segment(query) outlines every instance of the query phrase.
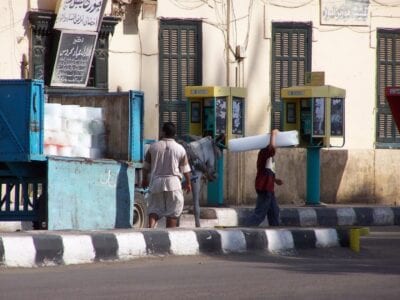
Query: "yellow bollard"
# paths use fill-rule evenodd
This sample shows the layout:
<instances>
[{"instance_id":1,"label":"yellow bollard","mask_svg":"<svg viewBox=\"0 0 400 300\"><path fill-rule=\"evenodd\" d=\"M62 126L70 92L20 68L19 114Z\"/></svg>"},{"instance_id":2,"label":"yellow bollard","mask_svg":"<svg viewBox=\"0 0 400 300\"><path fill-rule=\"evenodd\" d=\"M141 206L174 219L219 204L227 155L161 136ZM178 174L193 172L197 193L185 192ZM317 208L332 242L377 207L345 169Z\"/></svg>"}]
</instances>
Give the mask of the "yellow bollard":
<instances>
[{"instance_id":1,"label":"yellow bollard","mask_svg":"<svg viewBox=\"0 0 400 300\"><path fill-rule=\"evenodd\" d=\"M358 253L359 251L360 253L360 229L356 228L352 228L351 230L350 228L350 249Z\"/></svg>"},{"instance_id":2,"label":"yellow bollard","mask_svg":"<svg viewBox=\"0 0 400 300\"><path fill-rule=\"evenodd\" d=\"M350 249L357 253L360 252L360 236L364 236L369 234L369 228L367 227L363 227L361 228L351 228L350 231Z\"/></svg>"}]
</instances>

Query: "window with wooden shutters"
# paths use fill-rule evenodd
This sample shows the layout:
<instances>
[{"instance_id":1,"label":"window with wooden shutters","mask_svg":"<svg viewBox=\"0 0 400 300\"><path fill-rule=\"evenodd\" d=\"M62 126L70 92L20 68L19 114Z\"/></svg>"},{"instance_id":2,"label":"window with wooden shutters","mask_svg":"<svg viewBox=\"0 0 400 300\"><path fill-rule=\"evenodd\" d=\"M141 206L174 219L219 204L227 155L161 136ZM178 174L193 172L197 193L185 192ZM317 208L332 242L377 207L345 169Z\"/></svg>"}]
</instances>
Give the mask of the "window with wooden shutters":
<instances>
[{"instance_id":1,"label":"window with wooden shutters","mask_svg":"<svg viewBox=\"0 0 400 300\"><path fill-rule=\"evenodd\" d=\"M160 24L160 37L159 41L160 53L160 61L159 65L160 71L160 91L159 100L160 122L160 128L165 121L173 122L177 128L177 135L181 136L188 133L188 117L186 105L186 100L184 97L184 87L190 85L201 85L202 83L201 39L201 21L172 20L162 20Z\"/></svg>"},{"instance_id":2,"label":"window with wooden shutters","mask_svg":"<svg viewBox=\"0 0 400 300\"><path fill-rule=\"evenodd\" d=\"M390 148L388 147L400 148L400 134L393 119L391 112L385 97L385 86L400 86L400 30L377 30L377 44L378 42L377 51L377 119L376 146L379 148Z\"/></svg>"},{"instance_id":3,"label":"window with wooden shutters","mask_svg":"<svg viewBox=\"0 0 400 300\"><path fill-rule=\"evenodd\" d=\"M281 88L299 85L304 85L305 77L305 72L311 71L311 23L272 23L272 71L271 78L272 120L271 128L277 128L282 129L282 103L280 97Z\"/></svg>"}]
</instances>

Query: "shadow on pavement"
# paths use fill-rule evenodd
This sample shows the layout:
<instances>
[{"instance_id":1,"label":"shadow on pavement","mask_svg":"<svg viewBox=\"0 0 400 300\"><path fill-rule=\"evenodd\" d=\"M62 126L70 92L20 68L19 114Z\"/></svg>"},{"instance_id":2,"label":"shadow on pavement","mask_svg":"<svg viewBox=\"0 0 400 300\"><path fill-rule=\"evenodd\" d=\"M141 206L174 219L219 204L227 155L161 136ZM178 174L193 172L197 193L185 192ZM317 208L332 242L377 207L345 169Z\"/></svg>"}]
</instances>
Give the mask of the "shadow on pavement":
<instances>
[{"instance_id":1,"label":"shadow on pavement","mask_svg":"<svg viewBox=\"0 0 400 300\"><path fill-rule=\"evenodd\" d=\"M387 227L383 228L371 228L371 233L367 236L361 237L361 249L359 253L354 252L348 248L342 247L311 249L299 249L290 252L277 254L263 253L258 252L253 255L243 254L218 256L220 260L230 260L252 262L256 264L255 268L263 268L315 274L352 273L396 275L400 275L400 227Z\"/></svg>"}]
</instances>

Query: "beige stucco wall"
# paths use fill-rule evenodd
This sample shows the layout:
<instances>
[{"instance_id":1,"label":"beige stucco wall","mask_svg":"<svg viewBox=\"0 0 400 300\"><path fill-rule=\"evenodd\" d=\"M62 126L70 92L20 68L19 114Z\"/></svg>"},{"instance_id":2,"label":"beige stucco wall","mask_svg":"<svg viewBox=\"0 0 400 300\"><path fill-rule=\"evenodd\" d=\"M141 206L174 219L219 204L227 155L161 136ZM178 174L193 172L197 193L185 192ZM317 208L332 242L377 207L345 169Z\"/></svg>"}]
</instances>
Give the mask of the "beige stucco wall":
<instances>
[{"instance_id":1,"label":"beige stucco wall","mask_svg":"<svg viewBox=\"0 0 400 300\"><path fill-rule=\"evenodd\" d=\"M400 205L399 195L400 177L400 172L398 167L400 163L400 151L385 149L372 150L364 149L322 149L321 154L321 173L320 202L331 204L364 203L391 205ZM306 201L306 150L301 148L294 149L279 149L276 156L277 177L283 180L285 184L276 187L276 195L281 204L290 204L303 205ZM254 186L256 151L246 153L245 171L242 170L242 176L238 177L231 174L237 174L237 165L231 162L230 166L234 172L225 172L227 199L228 203L237 205L254 203L255 197ZM235 163L241 154L236 153L228 155L227 162L230 156L234 157ZM240 178L246 178L245 189L240 191L244 183L240 183ZM243 166L243 160L240 165Z\"/></svg>"},{"instance_id":2,"label":"beige stucco wall","mask_svg":"<svg viewBox=\"0 0 400 300\"><path fill-rule=\"evenodd\" d=\"M21 5L14 3L11 6L11 1L0 1L0 43L2 46L0 50L0 79L13 79L21 77L21 66L22 56L25 55L29 56L29 43L26 25L24 22L25 15L27 10L27 4Z\"/></svg>"},{"instance_id":3,"label":"beige stucco wall","mask_svg":"<svg viewBox=\"0 0 400 300\"><path fill-rule=\"evenodd\" d=\"M376 62L376 28L400 28L400 4L393 0L371 1L368 26L328 26L320 24L319 1L281 0L232 0L230 31L230 49L225 44L226 1L207 1L199 7L200 2L186 1L158 0L156 17L143 17L141 6L130 4L125 19L116 26L114 35L110 39L109 64L109 91L126 90L142 90L145 94L145 138L158 138L158 42L159 20L165 18L198 19L203 21L203 84L208 85L226 85L228 76L230 85L245 86L248 90L246 101L246 135L254 135L270 131L271 99L271 22L313 22L312 59L312 71L324 71L326 83L346 89L346 144L342 150L324 149L321 154L321 201L330 203L359 202L377 202L391 204L398 199L400 150L375 150ZM0 1L0 42L3 46L0 50L0 78L21 78L20 62L23 54L29 55L29 27L25 16L28 10L54 10L56 1L50 0L28 0L24 1ZM255 197L254 186L256 151L244 153L226 153L226 170L225 192L228 203L253 202ZM277 194L283 203L301 203L305 197L305 149L280 149L278 155L278 175L285 180L285 185L277 188ZM238 44L246 48L246 57L240 62L235 60L232 52ZM229 73L226 66L226 51L229 51ZM111 14L111 0L109 1L105 14Z\"/></svg>"}]
</instances>

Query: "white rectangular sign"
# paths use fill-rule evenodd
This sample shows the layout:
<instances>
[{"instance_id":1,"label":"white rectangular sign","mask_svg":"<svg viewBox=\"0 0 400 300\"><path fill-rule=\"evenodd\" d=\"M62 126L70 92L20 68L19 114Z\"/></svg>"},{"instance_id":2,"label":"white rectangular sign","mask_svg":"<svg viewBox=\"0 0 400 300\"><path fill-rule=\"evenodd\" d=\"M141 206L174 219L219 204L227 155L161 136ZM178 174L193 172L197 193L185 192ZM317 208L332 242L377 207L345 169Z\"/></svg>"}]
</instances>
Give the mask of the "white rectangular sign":
<instances>
[{"instance_id":1,"label":"white rectangular sign","mask_svg":"<svg viewBox=\"0 0 400 300\"><path fill-rule=\"evenodd\" d=\"M370 0L320 0L320 19L321 24L326 25L346 25L363 26L367 26L369 21L369 10Z\"/></svg>"},{"instance_id":2,"label":"white rectangular sign","mask_svg":"<svg viewBox=\"0 0 400 300\"><path fill-rule=\"evenodd\" d=\"M59 0L57 14L57 16L54 27L55 29L64 30L68 30L91 31L95 32L99 29L102 19L102 17L107 0Z\"/></svg>"}]
</instances>

